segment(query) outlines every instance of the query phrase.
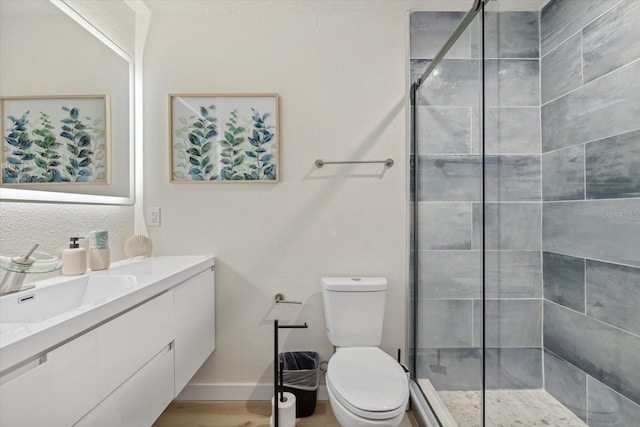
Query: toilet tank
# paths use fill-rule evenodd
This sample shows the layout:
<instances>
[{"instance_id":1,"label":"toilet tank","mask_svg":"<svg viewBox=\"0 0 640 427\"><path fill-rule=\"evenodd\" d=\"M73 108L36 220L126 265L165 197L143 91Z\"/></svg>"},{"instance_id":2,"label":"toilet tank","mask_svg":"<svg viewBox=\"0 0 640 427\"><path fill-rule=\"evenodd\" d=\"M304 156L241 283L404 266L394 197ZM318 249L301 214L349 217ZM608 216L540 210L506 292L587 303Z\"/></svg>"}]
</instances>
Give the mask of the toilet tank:
<instances>
[{"instance_id":1,"label":"toilet tank","mask_svg":"<svg viewBox=\"0 0 640 427\"><path fill-rule=\"evenodd\" d=\"M321 279L326 329L329 340L335 347L378 347L381 343L387 287L387 279L378 277L328 277Z\"/></svg>"}]
</instances>

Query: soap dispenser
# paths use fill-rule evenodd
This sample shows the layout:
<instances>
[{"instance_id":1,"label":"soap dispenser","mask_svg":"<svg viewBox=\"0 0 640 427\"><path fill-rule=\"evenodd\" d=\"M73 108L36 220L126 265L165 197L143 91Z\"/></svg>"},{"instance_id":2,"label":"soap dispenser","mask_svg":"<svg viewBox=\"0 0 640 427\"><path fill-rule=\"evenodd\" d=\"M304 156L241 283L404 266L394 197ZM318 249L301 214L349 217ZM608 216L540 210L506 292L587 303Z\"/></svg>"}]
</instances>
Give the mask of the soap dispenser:
<instances>
[{"instance_id":1,"label":"soap dispenser","mask_svg":"<svg viewBox=\"0 0 640 427\"><path fill-rule=\"evenodd\" d=\"M69 248L62 251L62 256L61 256L63 263L62 270L62 274L66 276L70 276L84 274L87 269L87 250L79 246L78 240L84 238L80 237L71 237Z\"/></svg>"}]
</instances>

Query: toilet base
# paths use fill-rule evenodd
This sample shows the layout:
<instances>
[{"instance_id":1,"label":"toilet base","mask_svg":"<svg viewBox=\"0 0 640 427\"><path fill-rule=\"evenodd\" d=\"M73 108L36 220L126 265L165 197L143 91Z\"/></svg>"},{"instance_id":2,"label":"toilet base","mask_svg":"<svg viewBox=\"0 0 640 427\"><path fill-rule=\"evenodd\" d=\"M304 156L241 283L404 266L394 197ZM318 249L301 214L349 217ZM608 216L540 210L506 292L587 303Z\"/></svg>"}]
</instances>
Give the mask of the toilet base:
<instances>
[{"instance_id":1,"label":"toilet base","mask_svg":"<svg viewBox=\"0 0 640 427\"><path fill-rule=\"evenodd\" d=\"M335 397L328 386L327 389L332 410L337 420L342 427L398 427L404 418L404 412L402 412L393 418L381 420L366 419L356 415L347 410Z\"/></svg>"}]
</instances>

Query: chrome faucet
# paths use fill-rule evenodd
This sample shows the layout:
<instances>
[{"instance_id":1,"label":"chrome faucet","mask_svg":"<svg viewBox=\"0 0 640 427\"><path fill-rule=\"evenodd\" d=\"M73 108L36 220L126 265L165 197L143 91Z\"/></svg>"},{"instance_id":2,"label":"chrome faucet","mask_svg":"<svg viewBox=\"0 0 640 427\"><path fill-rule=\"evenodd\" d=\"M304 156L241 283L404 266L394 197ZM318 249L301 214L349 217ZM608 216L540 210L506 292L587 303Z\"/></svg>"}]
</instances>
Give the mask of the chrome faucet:
<instances>
[{"instance_id":1,"label":"chrome faucet","mask_svg":"<svg viewBox=\"0 0 640 427\"><path fill-rule=\"evenodd\" d=\"M40 244L35 244L27 254L23 256L19 256L11 258L10 270L7 270L0 284L0 295L15 292L22 290L23 283L30 268L36 260L30 257L39 245ZM34 285L29 286L25 288L27 289L35 286Z\"/></svg>"}]
</instances>

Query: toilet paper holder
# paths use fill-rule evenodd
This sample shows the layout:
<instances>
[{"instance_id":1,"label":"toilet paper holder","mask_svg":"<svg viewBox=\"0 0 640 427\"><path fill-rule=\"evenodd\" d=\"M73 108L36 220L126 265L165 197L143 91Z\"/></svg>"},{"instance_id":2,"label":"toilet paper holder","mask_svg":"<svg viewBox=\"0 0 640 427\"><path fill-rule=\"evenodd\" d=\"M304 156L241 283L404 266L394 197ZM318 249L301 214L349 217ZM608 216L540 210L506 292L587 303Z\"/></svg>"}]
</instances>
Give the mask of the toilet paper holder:
<instances>
[{"instance_id":1,"label":"toilet paper holder","mask_svg":"<svg viewBox=\"0 0 640 427\"><path fill-rule=\"evenodd\" d=\"M278 303L293 304L302 304L302 302L300 301L296 301L286 300L286 298L284 294L282 293L277 293L274 298L274 301L277 305Z\"/></svg>"},{"instance_id":2,"label":"toilet paper holder","mask_svg":"<svg viewBox=\"0 0 640 427\"><path fill-rule=\"evenodd\" d=\"M278 402L283 398L284 394L283 371L279 362L278 341L278 333L279 329L307 329L308 327L306 322L302 325L279 325L277 318L274 321L274 408L273 413L274 427L279 427L278 416ZM280 390L280 397L278 397L278 381L281 385ZM283 303L287 301L279 301Z\"/></svg>"}]
</instances>

